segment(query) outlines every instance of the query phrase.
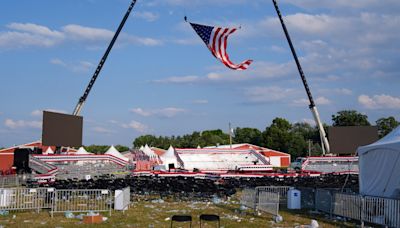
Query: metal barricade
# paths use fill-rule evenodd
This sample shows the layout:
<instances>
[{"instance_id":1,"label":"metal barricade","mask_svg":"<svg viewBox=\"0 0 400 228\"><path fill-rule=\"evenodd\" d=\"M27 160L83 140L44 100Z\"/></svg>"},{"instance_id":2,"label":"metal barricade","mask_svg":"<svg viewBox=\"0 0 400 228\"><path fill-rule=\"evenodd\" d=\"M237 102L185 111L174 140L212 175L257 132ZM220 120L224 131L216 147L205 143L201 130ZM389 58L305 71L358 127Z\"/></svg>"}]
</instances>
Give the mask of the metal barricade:
<instances>
[{"instance_id":1,"label":"metal barricade","mask_svg":"<svg viewBox=\"0 0 400 228\"><path fill-rule=\"evenodd\" d=\"M243 205L247 207L255 210L256 208L256 190L254 189L244 189L242 192L241 198L240 202L242 206Z\"/></svg>"},{"instance_id":2,"label":"metal barricade","mask_svg":"<svg viewBox=\"0 0 400 228\"><path fill-rule=\"evenodd\" d=\"M357 220L361 220L362 202L362 198L360 195L352 194L335 193L333 196L334 198L333 209L332 213L336 215L338 215L349 218Z\"/></svg>"},{"instance_id":3,"label":"metal barricade","mask_svg":"<svg viewBox=\"0 0 400 228\"><path fill-rule=\"evenodd\" d=\"M285 205L287 204L287 193L290 188L293 188L289 186L260 186L255 188L258 195L261 192L268 192L277 193L279 194L280 204Z\"/></svg>"},{"instance_id":4,"label":"metal barricade","mask_svg":"<svg viewBox=\"0 0 400 228\"><path fill-rule=\"evenodd\" d=\"M300 187L296 188L301 192L301 208L306 209L315 209L315 195L316 189L314 188Z\"/></svg>"},{"instance_id":5,"label":"metal barricade","mask_svg":"<svg viewBox=\"0 0 400 228\"><path fill-rule=\"evenodd\" d=\"M130 202L131 204L130 197L130 187L127 187L121 190L115 190L114 203L114 210L121 210L123 211L129 208Z\"/></svg>"},{"instance_id":6,"label":"metal barricade","mask_svg":"<svg viewBox=\"0 0 400 228\"><path fill-rule=\"evenodd\" d=\"M332 215L332 195L330 190L322 189L316 189L315 200L315 209L320 211L328 213L331 215Z\"/></svg>"},{"instance_id":7,"label":"metal barricade","mask_svg":"<svg viewBox=\"0 0 400 228\"><path fill-rule=\"evenodd\" d=\"M258 198L257 209L271 214L277 216L279 215L279 210L280 198L279 193L270 192L264 191L263 191L259 193Z\"/></svg>"},{"instance_id":8,"label":"metal barricade","mask_svg":"<svg viewBox=\"0 0 400 228\"><path fill-rule=\"evenodd\" d=\"M111 211L113 203L112 198L111 191L104 189L95 189L97 190L87 189L84 190L80 189L74 189L70 190L55 190L53 204L51 212L51 216L53 217L53 214L59 212L90 212L88 211L97 212L106 212L108 211L111 216Z\"/></svg>"},{"instance_id":9,"label":"metal barricade","mask_svg":"<svg viewBox=\"0 0 400 228\"><path fill-rule=\"evenodd\" d=\"M335 193L333 196L334 199L333 204L333 214L361 221L362 223L365 222L382 225L389 227L400 227L400 200L396 199L392 199L377 197L356 195L356 194Z\"/></svg>"},{"instance_id":10,"label":"metal barricade","mask_svg":"<svg viewBox=\"0 0 400 228\"><path fill-rule=\"evenodd\" d=\"M361 220L372 223L386 226L391 227L400 227L400 200L376 197L367 196L362 199L363 200L362 215Z\"/></svg>"},{"instance_id":11,"label":"metal barricade","mask_svg":"<svg viewBox=\"0 0 400 228\"><path fill-rule=\"evenodd\" d=\"M27 179L31 178L31 175L8 175L4 176L0 176L0 188L8 188L17 187L21 186L25 184Z\"/></svg>"},{"instance_id":12,"label":"metal barricade","mask_svg":"<svg viewBox=\"0 0 400 228\"><path fill-rule=\"evenodd\" d=\"M4 188L0 190L0 210L35 210L39 211L41 209L47 208L51 208L52 204L52 201L54 197L54 188Z\"/></svg>"}]
</instances>

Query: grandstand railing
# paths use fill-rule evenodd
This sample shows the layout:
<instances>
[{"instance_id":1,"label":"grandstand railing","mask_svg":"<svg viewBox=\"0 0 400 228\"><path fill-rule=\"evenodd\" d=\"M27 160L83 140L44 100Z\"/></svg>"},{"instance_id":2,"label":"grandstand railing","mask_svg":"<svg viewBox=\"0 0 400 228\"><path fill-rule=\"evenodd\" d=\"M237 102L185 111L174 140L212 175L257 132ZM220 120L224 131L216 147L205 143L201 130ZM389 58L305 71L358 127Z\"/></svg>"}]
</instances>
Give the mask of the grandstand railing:
<instances>
[{"instance_id":1,"label":"grandstand railing","mask_svg":"<svg viewBox=\"0 0 400 228\"><path fill-rule=\"evenodd\" d=\"M42 174L56 174L57 172L57 167L53 165L47 163L34 156L30 155L29 156L29 167L33 169L35 171Z\"/></svg>"},{"instance_id":2,"label":"grandstand railing","mask_svg":"<svg viewBox=\"0 0 400 228\"><path fill-rule=\"evenodd\" d=\"M258 152L254 150L251 150L251 154L252 154L260 161L264 164L270 165L269 164L271 163L265 158L266 157L262 155Z\"/></svg>"}]
</instances>

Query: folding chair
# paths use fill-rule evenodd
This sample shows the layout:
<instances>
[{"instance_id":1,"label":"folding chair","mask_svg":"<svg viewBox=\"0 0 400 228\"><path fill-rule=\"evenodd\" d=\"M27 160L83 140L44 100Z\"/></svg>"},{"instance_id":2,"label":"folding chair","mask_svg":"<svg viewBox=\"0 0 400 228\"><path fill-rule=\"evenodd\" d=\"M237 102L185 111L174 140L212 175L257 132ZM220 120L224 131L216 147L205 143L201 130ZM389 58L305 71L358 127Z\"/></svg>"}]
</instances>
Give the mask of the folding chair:
<instances>
[{"instance_id":1,"label":"folding chair","mask_svg":"<svg viewBox=\"0 0 400 228\"><path fill-rule=\"evenodd\" d=\"M210 214L201 214L200 217L200 228L202 227L202 223L203 219L205 221L217 221L218 223L218 228L220 227L220 217L218 215Z\"/></svg>"},{"instance_id":2,"label":"folding chair","mask_svg":"<svg viewBox=\"0 0 400 228\"><path fill-rule=\"evenodd\" d=\"M192 227L192 216L190 215L173 215L171 219L171 223L170 227L172 228L173 222L173 221L180 222L190 222L190 228Z\"/></svg>"}]
</instances>

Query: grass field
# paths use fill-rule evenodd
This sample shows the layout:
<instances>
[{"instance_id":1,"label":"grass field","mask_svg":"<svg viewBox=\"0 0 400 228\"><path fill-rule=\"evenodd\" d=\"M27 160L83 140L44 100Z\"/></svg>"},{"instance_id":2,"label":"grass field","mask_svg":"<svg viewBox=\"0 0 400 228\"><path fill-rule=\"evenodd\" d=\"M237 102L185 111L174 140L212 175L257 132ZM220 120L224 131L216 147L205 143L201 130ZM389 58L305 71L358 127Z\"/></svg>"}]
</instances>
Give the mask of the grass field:
<instances>
[{"instance_id":1,"label":"grass field","mask_svg":"<svg viewBox=\"0 0 400 228\"><path fill-rule=\"evenodd\" d=\"M170 227L170 217L175 214L188 214L193 216L193 227L199 227L199 215L203 213L216 214L221 217L221 227L228 227L239 228L246 227L293 227L310 224L311 219L316 219L321 227L355 227L357 224L340 221L334 221L327 219L325 215L312 213L306 210L281 210L280 213L284 220L279 223L275 223L271 215L264 213L255 213L251 210L240 210L240 205L236 199L228 200L215 205L213 202L187 201L166 200L164 201L154 200L142 198L140 200L133 202L128 211L122 212L113 211L111 218L108 213L102 214L109 219L101 224L91 225L84 224L81 220L74 218L65 218L63 213L56 214L51 219L49 211L43 211L39 213L33 212L12 212L6 216L0 216L0 225L7 227L27 227L31 228L38 227L81 227L85 226L108 227L144 228L153 227ZM174 223L174 227L190 227L185 223ZM202 227L216 227L216 223L209 223ZM75 216L80 213L74 213Z\"/></svg>"}]
</instances>

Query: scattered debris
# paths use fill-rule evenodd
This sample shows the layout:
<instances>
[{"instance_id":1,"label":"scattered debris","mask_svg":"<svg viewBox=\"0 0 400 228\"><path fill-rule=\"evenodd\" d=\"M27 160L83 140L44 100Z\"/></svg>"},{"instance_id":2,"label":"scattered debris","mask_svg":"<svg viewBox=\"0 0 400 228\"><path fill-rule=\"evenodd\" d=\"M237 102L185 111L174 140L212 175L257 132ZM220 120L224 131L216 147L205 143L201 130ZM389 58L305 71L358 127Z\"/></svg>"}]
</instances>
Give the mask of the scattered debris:
<instances>
[{"instance_id":1,"label":"scattered debris","mask_svg":"<svg viewBox=\"0 0 400 228\"><path fill-rule=\"evenodd\" d=\"M274 216L274 221L277 223L279 223L283 221L283 217L280 215L276 215L278 216Z\"/></svg>"},{"instance_id":2,"label":"scattered debris","mask_svg":"<svg viewBox=\"0 0 400 228\"><path fill-rule=\"evenodd\" d=\"M9 215L9 211L5 210L0 210L0 215L3 216L8 216Z\"/></svg>"},{"instance_id":3,"label":"scattered debris","mask_svg":"<svg viewBox=\"0 0 400 228\"><path fill-rule=\"evenodd\" d=\"M165 201L161 199L155 199L150 202L154 203L164 203Z\"/></svg>"},{"instance_id":4,"label":"scattered debris","mask_svg":"<svg viewBox=\"0 0 400 228\"><path fill-rule=\"evenodd\" d=\"M74 214L72 212L68 211L67 210L64 214L65 217L68 218L75 218Z\"/></svg>"},{"instance_id":5,"label":"scattered debris","mask_svg":"<svg viewBox=\"0 0 400 228\"><path fill-rule=\"evenodd\" d=\"M319 226L318 222L317 221L313 219L312 221L311 219L311 222L310 227L313 228L318 228Z\"/></svg>"}]
</instances>

